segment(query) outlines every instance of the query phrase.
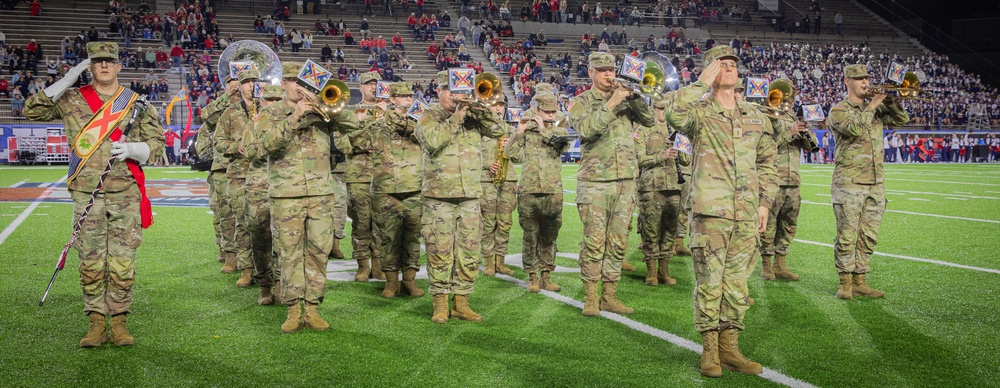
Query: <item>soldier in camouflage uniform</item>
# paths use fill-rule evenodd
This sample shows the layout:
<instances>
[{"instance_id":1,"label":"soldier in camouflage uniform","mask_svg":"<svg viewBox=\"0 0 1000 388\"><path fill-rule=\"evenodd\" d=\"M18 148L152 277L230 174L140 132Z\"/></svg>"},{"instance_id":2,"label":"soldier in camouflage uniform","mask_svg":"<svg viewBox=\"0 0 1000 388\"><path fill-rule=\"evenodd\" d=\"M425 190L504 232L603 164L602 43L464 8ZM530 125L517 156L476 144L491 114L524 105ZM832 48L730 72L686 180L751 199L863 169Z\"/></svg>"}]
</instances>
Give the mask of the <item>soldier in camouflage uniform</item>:
<instances>
[{"instance_id":1,"label":"soldier in camouflage uniform","mask_svg":"<svg viewBox=\"0 0 1000 388\"><path fill-rule=\"evenodd\" d=\"M835 166L831 187L831 200L836 218L837 232L834 250L836 266L840 282L837 298L848 299L859 295L876 298L884 297L884 293L866 284L866 274L871 271L869 263L876 246L878 231L885 209L883 158L884 150L880 146L884 125L903 125L909 121L909 116L896 100L888 99L884 93L868 96L870 84L865 63L844 67L845 81L848 91L848 98L837 103L831 109L828 122L836 143ZM865 104L866 97L872 100Z\"/></svg>"},{"instance_id":2,"label":"soldier in camouflage uniform","mask_svg":"<svg viewBox=\"0 0 1000 388\"><path fill-rule=\"evenodd\" d=\"M506 110L506 103L502 100L490 105L491 110L506 129L505 134L499 139L484 137L481 145L482 159L482 166L481 183L483 191L480 200L480 207L482 212L483 232L480 248L485 261L484 275L492 276L496 273L507 275L512 275L513 271L504 265L512 220L512 213L516 205L516 187L517 177L513 167L508 165L504 179L498 184L494 184L494 178L499 171L502 162L497 160L497 152L505 145L512 128L503 121L503 116Z\"/></svg>"},{"instance_id":3,"label":"soldier in camouflage uniform","mask_svg":"<svg viewBox=\"0 0 1000 388\"><path fill-rule=\"evenodd\" d=\"M251 233L244 204L246 196L245 184L250 162L239 149L243 134L252 119L260 110L259 103L253 95L253 87L260 74L256 68L240 71L238 77L241 101L228 107L220 118L214 139L216 149L229 159L227 174L229 185L227 189L227 198L236 218L235 236L234 240L237 265L236 269L243 271L235 284L239 287L248 287L252 284L253 264L251 245Z\"/></svg>"},{"instance_id":4,"label":"soldier in camouflage uniform","mask_svg":"<svg viewBox=\"0 0 1000 388\"><path fill-rule=\"evenodd\" d=\"M215 141L218 123L223 113L229 106L238 104L241 99L238 80L227 77L227 85L224 93L202 110L203 125L199 131L199 140L205 139L201 135L207 131L213 159L208 179L210 183L210 204L219 227L218 243L220 247L220 259L224 264L221 271L227 273L235 272L237 261L235 242L236 230L236 221L230 198L227 193L229 184L227 173L230 158L224 152L216 147ZM198 147L201 148L201 140Z\"/></svg>"},{"instance_id":5,"label":"soldier in camouflage uniform","mask_svg":"<svg viewBox=\"0 0 1000 388\"><path fill-rule=\"evenodd\" d=\"M416 122L407 116L408 107L413 103L412 85L407 82L395 82L390 87L390 103L398 107L389 111L371 127L372 160L374 167L372 186L373 204L380 211L373 213L375 240L381 243L379 250L382 254L381 266L387 281L381 296L392 299L400 291L399 274L402 269L403 291L415 297L420 297L425 293L416 285L415 277L419 267L422 204L420 194L423 170L422 151L414 133Z\"/></svg>"},{"instance_id":6,"label":"soldier in camouflage uniform","mask_svg":"<svg viewBox=\"0 0 1000 388\"><path fill-rule=\"evenodd\" d=\"M474 282L479 270L479 243L482 233L481 214L478 199L481 195L481 144L483 136L497 138L505 133L506 125L487 109L474 103L459 103L448 89L448 71L439 71L437 75L439 103L430 107L418 123L415 133L423 151L424 176L422 186L423 203L422 232L428 259L428 272L434 309L431 321L444 324L449 320L449 308L448 294L454 294L454 307L450 312L452 318L480 322L483 318L469 307L468 297L474 290Z\"/></svg>"},{"instance_id":7,"label":"soldier in camouflage uniform","mask_svg":"<svg viewBox=\"0 0 1000 388\"><path fill-rule=\"evenodd\" d=\"M223 248L223 241L227 239L223 237L223 216L230 209L224 200L225 188L228 184L226 180L225 165L215 162L214 155L214 143L213 138L218 120L222 113L229 104L238 100L238 81L226 75L225 80L226 88L224 93L220 95L211 103L202 109L202 125L198 131L196 151L200 159L211 159L212 163L207 180L209 187L210 208L213 213L213 225L216 236L216 242L220 250L218 261L224 263L226 259L226 252ZM235 227L235 219L231 217L225 219L230 225L224 228L229 231ZM235 254L232 260L235 264Z\"/></svg>"},{"instance_id":8,"label":"soldier in camouflage uniform","mask_svg":"<svg viewBox=\"0 0 1000 388\"><path fill-rule=\"evenodd\" d=\"M248 228L251 234L251 244L253 264L253 281L260 286L258 305L270 305L274 303L272 291L275 282L274 265L276 261L272 253L272 241L270 207L268 192L268 156L263 147L260 136L253 128L254 123L264 116L261 111L253 118L241 140L241 152L250 163L245 185L246 189L244 208L246 214ZM263 109L284 98L284 92L279 85L265 85L260 97L260 104ZM293 68L291 77L296 77L298 68ZM286 62L283 67L294 67L294 63Z\"/></svg>"},{"instance_id":9,"label":"soldier in camouflage uniform","mask_svg":"<svg viewBox=\"0 0 1000 388\"><path fill-rule=\"evenodd\" d=\"M528 292L538 292L542 289L555 292L562 289L551 280L551 272L555 270L556 241L562 224L563 196L561 155L569 149L569 140L560 137L567 136L566 122L559 110L556 98L552 93L541 93L534 97L535 107L529 110L505 146L505 152L513 162L524 163L517 195L519 223L523 231L522 254L524 269L529 275ZM553 123L561 119L559 124Z\"/></svg>"},{"instance_id":10,"label":"soldier in camouflage uniform","mask_svg":"<svg viewBox=\"0 0 1000 388\"><path fill-rule=\"evenodd\" d=\"M362 104L379 104L374 108L359 109L355 112L360 126L359 130L349 134L351 146L347 155L347 170L344 175L349 197L347 212L352 221L352 256L358 263L358 269L355 280L362 282L368 281L369 277L384 280L384 275L379 262L378 243L373 241L372 228L372 217L373 207L371 189L372 176L371 147L369 136L374 122L384 114L387 104L378 101L375 96L376 83L381 80L379 73L373 71L360 75L362 98Z\"/></svg>"},{"instance_id":11,"label":"soldier in camouflage uniform","mask_svg":"<svg viewBox=\"0 0 1000 388\"><path fill-rule=\"evenodd\" d=\"M779 188L769 214L767 228L761 238L762 276L763 280L798 280L799 276L788 269L786 262L787 249L794 239L801 200L799 189L800 184L799 167L802 150L810 152L817 148L817 139L803 121L794 121L793 112L788 112L786 120L770 118L774 132L772 136L777 147L776 169ZM792 80L782 78L771 82L784 82L793 86Z\"/></svg>"},{"instance_id":12,"label":"soldier in camouflage uniform","mask_svg":"<svg viewBox=\"0 0 1000 388\"><path fill-rule=\"evenodd\" d=\"M358 124L354 113L346 110L334 115L325 123L317 112L317 102L315 94L297 85L294 77L283 78L282 86L285 91L285 100L265 108L263 117L257 122L255 130L261 137L264 152L268 154L269 192L274 239L273 243L281 265L281 288L278 298L289 307L287 318L280 327L283 332L290 333L307 326L317 330L327 330L329 325L320 315L318 309L325 292L327 259L333 243L333 218L332 211L334 187L331 172L331 131L345 133L358 129Z\"/></svg>"},{"instance_id":13,"label":"soldier in camouflage uniform","mask_svg":"<svg viewBox=\"0 0 1000 388\"><path fill-rule=\"evenodd\" d=\"M151 106L135 117L134 125L127 137L118 141L131 118L135 103L127 104L111 134L91 122L108 116L105 111L95 113L98 102L113 112L112 103L135 95L119 84L117 76L121 68L118 58L118 45L111 42L92 42L87 45L88 58L70 70L65 77L27 99L23 115L30 120L47 122L61 119L73 150L67 187L73 201L73 225L77 224L91 199L94 201L86 219L79 226L79 235L73 246L79 254L80 264L79 269L85 313L90 321L89 331L80 341L80 347L96 347L109 340L120 346L132 345L134 341L126 326L126 317L130 312L135 274L135 253L142 240L142 229L152 223L151 212L144 194L140 193L141 171L138 164L163 157L165 141L155 108ZM93 82L79 89L71 87L81 73L89 69L93 75ZM112 165L100 192L94 193L108 160L113 157L120 160ZM106 319L110 315L110 337Z\"/></svg>"},{"instance_id":14,"label":"soldier in camouflage uniform","mask_svg":"<svg viewBox=\"0 0 1000 388\"><path fill-rule=\"evenodd\" d=\"M333 146L331 150L331 164L335 198L332 211L333 215L334 229L334 244L329 257L333 259L344 259L345 255L341 249L341 241L346 238L345 229L347 214L348 193L344 175L347 170L346 154L344 155L342 150L347 150L351 149L350 141L347 135L333 132L331 142Z\"/></svg>"},{"instance_id":15,"label":"soldier in camouflage uniform","mask_svg":"<svg viewBox=\"0 0 1000 388\"><path fill-rule=\"evenodd\" d=\"M670 102L665 98L654 101L653 112L657 120L656 125L649 127L639 126L636 133L636 148L639 170L638 186L639 206L639 217L638 230L641 237L641 248L647 268L646 285L655 286L659 284L674 285L677 281L670 276L668 269L669 258L674 255L673 247L675 238L682 186L677 181L680 165L690 165L690 155L679 151L673 147L671 140L671 131L666 124L664 113Z\"/></svg>"},{"instance_id":16,"label":"soldier in camouflage uniform","mask_svg":"<svg viewBox=\"0 0 1000 388\"><path fill-rule=\"evenodd\" d=\"M761 364L745 359L738 347L738 333L745 328L743 320L750 303L747 280L753 270L753 263L758 253L759 234L765 230L770 206L776 193L774 159L776 150L770 134L772 130L770 122L756 107L737 98L735 91L738 58L731 47L717 46L704 53L706 67L695 83L678 90L673 106L668 109L667 120L670 125L689 137L693 146L693 167L691 184L692 214L690 225L693 265L696 278L694 321L696 329L701 333L704 349L700 364L701 373L708 377L721 377L722 366L742 373L757 374L762 372Z\"/></svg>"},{"instance_id":17,"label":"soldier in camouflage uniform","mask_svg":"<svg viewBox=\"0 0 1000 388\"><path fill-rule=\"evenodd\" d=\"M635 124L651 126L655 123L650 107L627 87L617 87L613 81L616 69L614 55L598 52L590 55L589 75L593 83L592 88L574 98L569 114L570 125L581 135L581 164L578 172L577 203L583 227L580 257L581 276L585 292L583 316L597 316L600 310L623 314L635 312L617 299L617 288L628 243L628 234L632 221L635 204L637 168L633 128ZM603 281L603 289L599 303L597 293L598 281Z\"/></svg>"}]
</instances>

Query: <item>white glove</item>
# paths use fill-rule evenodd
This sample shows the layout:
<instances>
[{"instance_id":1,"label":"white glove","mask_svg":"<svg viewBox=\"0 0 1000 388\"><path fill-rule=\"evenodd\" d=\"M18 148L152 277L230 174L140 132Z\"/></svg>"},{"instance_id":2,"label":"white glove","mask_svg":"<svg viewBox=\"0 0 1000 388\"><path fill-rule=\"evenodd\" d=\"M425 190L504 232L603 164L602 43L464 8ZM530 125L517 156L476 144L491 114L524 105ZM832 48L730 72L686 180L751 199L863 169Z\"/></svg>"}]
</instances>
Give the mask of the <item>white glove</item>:
<instances>
[{"instance_id":1,"label":"white glove","mask_svg":"<svg viewBox=\"0 0 1000 388\"><path fill-rule=\"evenodd\" d=\"M128 159L136 160L139 164L147 162L150 152L149 146L145 143L141 142L128 143L120 142L116 142L112 144L111 155L121 161Z\"/></svg>"},{"instance_id":2,"label":"white glove","mask_svg":"<svg viewBox=\"0 0 1000 388\"><path fill-rule=\"evenodd\" d=\"M63 92L74 84L75 84L80 75L89 67L91 61L89 58L82 61L68 71L64 77L50 86L44 89L43 93L52 100L55 101L60 97Z\"/></svg>"}]
</instances>

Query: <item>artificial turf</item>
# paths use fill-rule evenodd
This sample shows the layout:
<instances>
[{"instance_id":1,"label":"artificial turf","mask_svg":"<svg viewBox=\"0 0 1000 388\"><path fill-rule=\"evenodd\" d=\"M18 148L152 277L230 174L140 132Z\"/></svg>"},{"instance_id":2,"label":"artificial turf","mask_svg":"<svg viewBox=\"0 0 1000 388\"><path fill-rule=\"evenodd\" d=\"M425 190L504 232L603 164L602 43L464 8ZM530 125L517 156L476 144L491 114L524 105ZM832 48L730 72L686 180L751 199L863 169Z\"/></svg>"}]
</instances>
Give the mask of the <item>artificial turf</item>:
<instances>
[{"instance_id":1,"label":"artificial turf","mask_svg":"<svg viewBox=\"0 0 1000 388\"><path fill-rule=\"evenodd\" d=\"M70 205L42 202L0 246L0 339L7 349L0 353L0 380L4 386L112 385L117 386L297 386L312 385L391 386L775 386L764 378L725 372L723 379L705 379L697 372L698 354L607 319L581 317L578 309L495 278L480 276L470 303L486 319L481 323L454 321L442 326L430 323L431 297L384 299L379 296L381 283L328 282L322 312L332 326L328 332L280 333L285 308L256 306L256 289L235 288L236 275L219 274L209 212L204 208L155 206L156 224L144 234L137 261L136 297L129 323L137 342L134 347L81 349L77 343L86 330L74 253L43 308L37 305L61 248L70 236ZM745 355L781 373L817 386L998 386L1000 379L1000 341L994 334L1000 325L996 311L1000 297L1000 274L877 255L868 282L888 293L884 299L837 300L831 247L800 242L792 245L788 265L802 277L798 282L763 282L755 273L749 284L756 303L749 311L740 344ZM888 210L881 228L878 252L1000 270L1000 169L995 165L947 165L887 165ZM624 275L618 295L637 312L628 318L700 343L692 323L693 278L690 256L671 259L670 272L679 282L674 286L646 287L636 233L632 232L627 258L641 269ZM832 165L803 166L802 206L797 239L824 244L833 243L835 225L828 195ZM566 193L562 228L558 242L560 252L578 253L581 228L572 193ZM0 169L0 188L23 182L56 182L65 169ZM559 272L553 276L565 296L582 301L582 288L577 274ZM205 175L180 168L148 168L149 179L201 179ZM0 228L7 228L29 204L0 201ZM576 167L568 164L563 170L565 188L574 192ZM509 252L520 253L521 232L515 217ZM576 267L574 260L558 258L559 266ZM350 256L350 245L345 239L342 247ZM527 277L518 268L514 277Z\"/></svg>"}]
</instances>

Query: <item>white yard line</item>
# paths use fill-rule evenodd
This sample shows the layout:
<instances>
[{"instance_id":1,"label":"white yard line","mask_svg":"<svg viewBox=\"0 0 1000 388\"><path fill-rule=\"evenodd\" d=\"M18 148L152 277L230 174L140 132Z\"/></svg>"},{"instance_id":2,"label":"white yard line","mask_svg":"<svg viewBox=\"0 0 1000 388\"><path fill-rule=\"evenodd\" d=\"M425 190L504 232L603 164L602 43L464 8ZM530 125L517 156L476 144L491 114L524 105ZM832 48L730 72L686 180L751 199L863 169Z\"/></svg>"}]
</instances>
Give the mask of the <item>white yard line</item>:
<instances>
[{"instance_id":1,"label":"white yard line","mask_svg":"<svg viewBox=\"0 0 1000 388\"><path fill-rule=\"evenodd\" d=\"M876 251L872 254L874 255L897 258L901 259L952 267L990 273L1000 274L1000 270L965 265L931 259L921 258L909 256L884 253ZM831 248L835 245L826 243L800 239L794 239L797 242Z\"/></svg>"},{"instance_id":2,"label":"white yard line","mask_svg":"<svg viewBox=\"0 0 1000 388\"><path fill-rule=\"evenodd\" d=\"M27 180L23 180L21 181L16 183L11 185L12 186L8 186L8 188L16 188L24 184L25 183L27 183Z\"/></svg>"},{"instance_id":3,"label":"white yard line","mask_svg":"<svg viewBox=\"0 0 1000 388\"><path fill-rule=\"evenodd\" d=\"M932 217L941 218L969 221L1000 224L1000 220L981 219L975 218L952 216L936 214L922 213L891 209L887 209L886 212L905 214L911 215ZM800 202L804 204L832 206L830 203L817 202L804 200ZM908 198L911 200L917 200L928 201L924 199L912 198Z\"/></svg>"},{"instance_id":4,"label":"white yard line","mask_svg":"<svg viewBox=\"0 0 1000 388\"><path fill-rule=\"evenodd\" d=\"M63 176L59 181L51 185L16 218L0 233L0 245L2 245L16 230L27 218L39 204L55 190L58 185L64 182L68 176Z\"/></svg>"},{"instance_id":5,"label":"white yard line","mask_svg":"<svg viewBox=\"0 0 1000 388\"><path fill-rule=\"evenodd\" d=\"M677 335L631 319L622 315L608 312L601 312L602 317L621 324L634 330L663 340L681 348L691 351L697 354L701 354L703 349L700 344ZM769 368L765 367L760 377L775 383L791 387L807 388L815 386L804 381L788 376ZM579 309L583 308L582 302L566 296L553 292L542 290L539 294ZM527 282L507 275L496 274L496 278L515 284L523 288L527 288Z\"/></svg>"},{"instance_id":6,"label":"white yard line","mask_svg":"<svg viewBox=\"0 0 1000 388\"><path fill-rule=\"evenodd\" d=\"M902 193L911 194L934 195L952 197L965 197L971 199L981 199L1000 200L1000 197L992 196L966 195L951 193L944 193L932 192L903 190L890 188L886 188L885 190L887 194L893 194ZM802 186L826 187L830 187L830 184L803 183Z\"/></svg>"}]
</instances>

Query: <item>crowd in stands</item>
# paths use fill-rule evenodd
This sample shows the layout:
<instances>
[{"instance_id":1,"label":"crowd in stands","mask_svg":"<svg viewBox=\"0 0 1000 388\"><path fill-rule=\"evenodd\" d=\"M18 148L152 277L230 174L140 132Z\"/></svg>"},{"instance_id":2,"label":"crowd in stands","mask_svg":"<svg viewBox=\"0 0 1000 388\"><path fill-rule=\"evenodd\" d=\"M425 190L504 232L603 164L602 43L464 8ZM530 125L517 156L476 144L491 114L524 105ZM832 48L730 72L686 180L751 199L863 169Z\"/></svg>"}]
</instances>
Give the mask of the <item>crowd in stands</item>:
<instances>
[{"instance_id":1,"label":"crowd in stands","mask_svg":"<svg viewBox=\"0 0 1000 388\"><path fill-rule=\"evenodd\" d=\"M683 18L693 18L698 26L713 23L726 23L736 20L750 22L752 17L750 8L736 4L730 7L722 0L689 0L681 1L657 0L641 1L621 0L608 3L582 1L570 6L569 0L533 0L532 4L525 4L519 10L515 10L517 19L523 21L562 23L580 23L615 25L639 25L651 23L668 26L684 26ZM493 0L480 0L478 6L474 6L471 0L462 0L462 12L478 12L479 19L511 21L514 16L507 2L500 4Z\"/></svg>"}]
</instances>

